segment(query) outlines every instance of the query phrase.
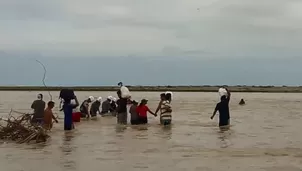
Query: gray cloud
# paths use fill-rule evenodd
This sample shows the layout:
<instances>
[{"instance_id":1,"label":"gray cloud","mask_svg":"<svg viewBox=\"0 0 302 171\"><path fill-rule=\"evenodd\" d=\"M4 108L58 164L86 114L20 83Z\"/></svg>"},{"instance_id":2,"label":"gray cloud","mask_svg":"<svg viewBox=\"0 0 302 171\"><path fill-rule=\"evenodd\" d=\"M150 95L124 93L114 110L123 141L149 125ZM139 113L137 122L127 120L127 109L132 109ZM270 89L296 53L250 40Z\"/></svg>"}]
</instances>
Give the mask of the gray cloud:
<instances>
[{"instance_id":1,"label":"gray cloud","mask_svg":"<svg viewBox=\"0 0 302 171\"><path fill-rule=\"evenodd\" d=\"M119 0L114 1L104 0L89 0L85 1L79 0L54 0L50 1L42 0L29 0L25 1L13 0L0 0L0 18L1 22L0 29L0 50L9 52L36 53L46 56L64 56L68 57L91 56L126 56L131 55L142 56L198 56L202 58L212 57L247 56L270 56L290 54L297 55L301 53L299 46L302 42L301 32L302 4L297 0L257 0L253 1L243 0L209 0L205 1L195 0L188 1L178 0L161 0L145 1L129 0L125 1ZM173 53L167 52L167 47L175 47Z\"/></svg>"}]
</instances>

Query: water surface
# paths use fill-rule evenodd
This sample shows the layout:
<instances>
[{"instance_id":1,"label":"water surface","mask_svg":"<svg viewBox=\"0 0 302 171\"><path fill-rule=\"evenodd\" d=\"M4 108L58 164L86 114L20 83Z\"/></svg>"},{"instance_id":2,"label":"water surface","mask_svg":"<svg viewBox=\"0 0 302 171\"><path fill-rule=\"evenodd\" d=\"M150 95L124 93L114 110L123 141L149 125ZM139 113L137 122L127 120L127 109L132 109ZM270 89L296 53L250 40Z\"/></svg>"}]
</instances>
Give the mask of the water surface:
<instances>
[{"instance_id":1,"label":"water surface","mask_svg":"<svg viewBox=\"0 0 302 171\"><path fill-rule=\"evenodd\" d=\"M137 171L142 170L151 171L155 170L178 171L186 170L219 171L243 171L256 171L260 170L277 171L297 171L302 169L302 137L300 132L302 128L300 114L302 107L300 94L275 94L253 93L234 93L230 103L232 130L222 133L217 127L217 116L214 121L209 119L218 100L217 93L174 93L173 108L173 126L169 128L163 128L158 125L159 118L149 117L150 124L147 128L141 127L137 128L129 126L126 130L116 126L116 118L100 118L96 121L84 121L76 125L76 130L69 132L63 132L63 115L55 109L60 117L60 123L55 125L51 133L51 139L46 143L29 145L25 144L19 145L12 143L0 143L0 164L3 171L37 171L43 169L43 171L95 171L104 170L117 171L122 170ZM28 113L31 102L35 99L38 92L8 92L1 92L0 103L0 115L5 117L11 108ZM133 95L136 100L143 98L149 99L149 107L154 110L158 102L159 93L153 92L134 92ZM105 97L116 94L113 92L77 92L79 99L83 100L90 95ZM236 105L242 97L246 100L247 105L243 106ZM53 92L54 100L58 102L57 93ZM45 101L49 100L47 92L45 92Z\"/></svg>"}]
</instances>

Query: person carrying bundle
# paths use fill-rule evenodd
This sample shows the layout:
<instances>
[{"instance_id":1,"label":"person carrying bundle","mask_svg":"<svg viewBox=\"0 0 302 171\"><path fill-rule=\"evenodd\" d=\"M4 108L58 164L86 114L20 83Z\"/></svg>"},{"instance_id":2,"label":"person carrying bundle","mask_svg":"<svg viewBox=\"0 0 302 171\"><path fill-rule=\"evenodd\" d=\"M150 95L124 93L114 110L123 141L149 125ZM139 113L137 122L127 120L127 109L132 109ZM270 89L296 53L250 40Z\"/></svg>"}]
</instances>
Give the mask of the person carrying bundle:
<instances>
[{"instance_id":1,"label":"person carrying bundle","mask_svg":"<svg viewBox=\"0 0 302 171\"><path fill-rule=\"evenodd\" d=\"M219 127L224 127L229 125L230 123L230 119L229 104L231 95L230 91L226 88L225 87L226 93L227 91L226 95L222 95L220 99L222 100L216 105L216 106L212 116L211 117L212 120L218 111L219 111Z\"/></svg>"},{"instance_id":2,"label":"person carrying bundle","mask_svg":"<svg viewBox=\"0 0 302 171\"><path fill-rule=\"evenodd\" d=\"M121 93L121 91L118 91L117 94L119 98L117 101L117 110L116 108L117 116L117 124L127 125L127 106L128 102L127 98L122 98Z\"/></svg>"},{"instance_id":3,"label":"person carrying bundle","mask_svg":"<svg viewBox=\"0 0 302 171\"><path fill-rule=\"evenodd\" d=\"M73 90L66 89L62 89L60 93L60 98L63 99L63 105L62 109L64 112L64 130L72 130L74 127L72 117L73 109L79 106L79 103L77 97L75 95ZM72 105L71 100L75 99L75 104L73 104Z\"/></svg>"}]
</instances>

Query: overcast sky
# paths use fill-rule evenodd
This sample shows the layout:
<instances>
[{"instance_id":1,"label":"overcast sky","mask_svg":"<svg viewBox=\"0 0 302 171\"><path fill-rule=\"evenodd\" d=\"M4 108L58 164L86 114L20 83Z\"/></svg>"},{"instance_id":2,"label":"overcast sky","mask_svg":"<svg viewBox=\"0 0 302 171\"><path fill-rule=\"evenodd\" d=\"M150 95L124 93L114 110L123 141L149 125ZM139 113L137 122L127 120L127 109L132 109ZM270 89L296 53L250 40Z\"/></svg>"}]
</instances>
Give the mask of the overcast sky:
<instances>
[{"instance_id":1,"label":"overcast sky","mask_svg":"<svg viewBox=\"0 0 302 171\"><path fill-rule=\"evenodd\" d=\"M172 84L242 84L257 85L261 84L292 85L302 84L301 74L302 70L301 46L302 42L302 0L151 0L0 0L0 68L0 85L41 85L41 69L34 59L39 59L45 64L48 70L47 81L50 85L111 85L122 79L129 84L151 85ZM72 75L67 77L63 74Z\"/></svg>"}]
</instances>

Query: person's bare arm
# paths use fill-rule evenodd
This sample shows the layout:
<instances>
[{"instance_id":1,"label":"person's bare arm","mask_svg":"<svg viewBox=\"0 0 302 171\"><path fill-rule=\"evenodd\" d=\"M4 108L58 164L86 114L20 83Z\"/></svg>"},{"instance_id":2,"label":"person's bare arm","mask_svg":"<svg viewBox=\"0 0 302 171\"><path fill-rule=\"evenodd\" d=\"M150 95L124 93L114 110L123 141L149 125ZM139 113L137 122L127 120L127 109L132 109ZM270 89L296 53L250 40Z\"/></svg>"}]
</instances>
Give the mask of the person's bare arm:
<instances>
[{"instance_id":1,"label":"person's bare arm","mask_svg":"<svg viewBox=\"0 0 302 171\"><path fill-rule=\"evenodd\" d=\"M155 116L157 116L157 114L153 112L148 108L148 112Z\"/></svg>"},{"instance_id":2,"label":"person's bare arm","mask_svg":"<svg viewBox=\"0 0 302 171\"><path fill-rule=\"evenodd\" d=\"M218 110L218 103L215 108L212 116L211 117L212 120L216 114Z\"/></svg>"},{"instance_id":3,"label":"person's bare arm","mask_svg":"<svg viewBox=\"0 0 302 171\"><path fill-rule=\"evenodd\" d=\"M87 111L87 116L89 119L90 115L90 110L89 103L87 101L84 105L87 110L86 113Z\"/></svg>"},{"instance_id":4,"label":"person's bare arm","mask_svg":"<svg viewBox=\"0 0 302 171\"><path fill-rule=\"evenodd\" d=\"M54 122L58 123L58 120L57 119L51 111L52 118L56 121Z\"/></svg>"},{"instance_id":5,"label":"person's bare arm","mask_svg":"<svg viewBox=\"0 0 302 171\"><path fill-rule=\"evenodd\" d=\"M212 116L211 115L211 119L213 119L217 112L217 110L215 109Z\"/></svg>"},{"instance_id":6,"label":"person's bare arm","mask_svg":"<svg viewBox=\"0 0 302 171\"><path fill-rule=\"evenodd\" d=\"M31 106L31 109L34 109L35 107L35 101L34 101Z\"/></svg>"},{"instance_id":7,"label":"person's bare arm","mask_svg":"<svg viewBox=\"0 0 302 171\"><path fill-rule=\"evenodd\" d=\"M161 107L162 103L162 101L160 101L157 108L155 112L155 114L157 114Z\"/></svg>"},{"instance_id":8,"label":"person's bare arm","mask_svg":"<svg viewBox=\"0 0 302 171\"><path fill-rule=\"evenodd\" d=\"M101 105L99 105L98 108L98 112L100 115L101 111Z\"/></svg>"},{"instance_id":9,"label":"person's bare arm","mask_svg":"<svg viewBox=\"0 0 302 171\"><path fill-rule=\"evenodd\" d=\"M60 99L59 108L60 112L61 111L63 110L62 106L63 108L63 99Z\"/></svg>"}]
</instances>

